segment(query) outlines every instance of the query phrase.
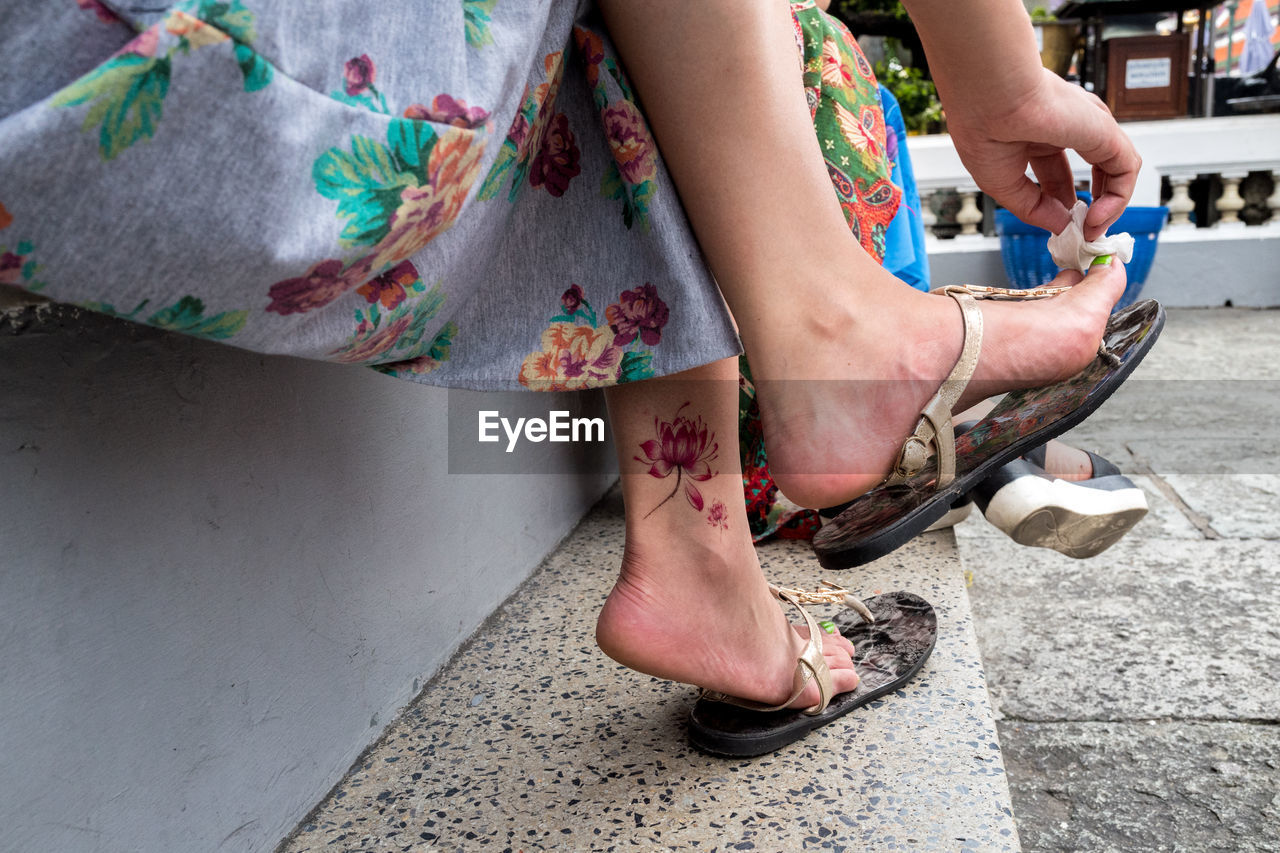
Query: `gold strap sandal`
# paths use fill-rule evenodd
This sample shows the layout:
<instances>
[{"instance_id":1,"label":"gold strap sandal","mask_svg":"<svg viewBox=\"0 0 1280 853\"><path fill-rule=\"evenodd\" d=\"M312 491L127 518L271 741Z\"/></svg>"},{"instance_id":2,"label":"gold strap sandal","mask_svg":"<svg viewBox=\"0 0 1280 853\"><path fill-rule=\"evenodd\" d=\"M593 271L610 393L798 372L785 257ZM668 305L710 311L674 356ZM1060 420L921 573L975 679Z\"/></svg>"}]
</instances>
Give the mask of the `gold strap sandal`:
<instances>
[{"instance_id":1,"label":"gold strap sandal","mask_svg":"<svg viewBox=\"0 0 1280 853\"><path fill-rule=\"evenodd\" d=\"M961 437L956 435L950 413L974 374L982 343L982 319L976 303L981 299L1013 300L1048 298L1064 292L1068 287L1043 287L1024 291L990 287L950 286L939 289L958 303L965 321L965 339L960 357L934 397L924 407L912 434L904 441L894 465L882 484L847 504L815 534L812 544L822 566L830 570L849 568L882 557L912 539L948 512L953 504L1001 466L1079 424L1124 383L1156 341L1164 325L1164 311L1153 300L1143 300L1110 316L1098 357L1073 377L1036 388L1030 388L1005 394L992 411Z\"/></svg>"},{"instance_id":2,"label":"gold strap sandal","mask_svg":"<svg viewBox=\"0 0 1280 853\"><path fill-rule=\"evenodd\" d=\"M809 632L809 637L797 661L793 693L779 705L770 705L705 689L700 689L699 698L726 703L751 710L763 712L779 711L786 708L802 694L812 678L816 682L819 692L819 702L801 712L811 716L822 713L828 706L833 696L831 673L823 655L821 642L822 628L802 604L843 604L856 612L867 624L875 621L867 606L846 590L828 582L823 582L823 589L809 591L769 585L770 592L782 602L791 604L801 613Z\"/></svg>"},{"instance_id":3,"label":"gold strap sandal","mask_svg":"<svg viewBox=\"0 0 1280 853\"><path fill-rule=\"evenodd\" d=\"M902 688L922 669L937 639L937 619L930 604L907 591L886 593L861 601L836 585L824 582L823 588L811 591L770 586L771 592L780 600L801 609L811 638L797 664L795 690L786 704L770 706L706 690L690 711L688 737L695 748L714 755L740 757L761 755L783 747L850 712ZM830 673L821 652L820 629L830 633L840 633L855 646L854 663L859 680L855 689L832 696ZM842 612L831 621L815 622L801 604L841 604L857 613ZM817 679L820 702L801 711L784 707L798 696L811 679Z\"/></svg>"},{"instance_id":4,"label":"gold strap sandal","mask_svg":"<svg viewBox=\"0 0 1280 853\"><path fill-rule=\"evenodd\" d=\"M881 486L896 486L910 480L923 470L931 457L936 457L938 472L934 488L943 489L955 479L955 448L952 412L972 377L980 356L983 334L983 316L975 302L983 299L1014 301L1050 298L1069 290L1070 286L1043 287L1023 290L973 285L950 285L930 291L952 297L961 309L965 330L962 351L951 372L938 391L923 409L915 430L904 442L897 461ZM1105 340L1099 344L1099 355L1114 367L1120 360L1106 349Z\"/></svg>"}]
</instances>

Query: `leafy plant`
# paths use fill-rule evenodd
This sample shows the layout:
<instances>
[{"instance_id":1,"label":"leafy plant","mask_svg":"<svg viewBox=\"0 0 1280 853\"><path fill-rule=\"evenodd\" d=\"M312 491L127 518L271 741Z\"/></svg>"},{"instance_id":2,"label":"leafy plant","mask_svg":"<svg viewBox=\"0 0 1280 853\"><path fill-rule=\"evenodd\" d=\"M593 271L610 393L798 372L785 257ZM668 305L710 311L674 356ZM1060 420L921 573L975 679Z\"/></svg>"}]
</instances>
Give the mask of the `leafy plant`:
<instances>
[{"instance_id":1,"label":"leafy plant","mask_svg":"<svg viewBox=\"0 0 1280 853\"><path fill-rule=\"evenodd\" d=\"M832 4L832 11L837 14L855 14L876 13L897 19L904 20L910 19L900 0L836 0Z\"/></svg>"},{"instance_id":2,"label":"leafy plant","mask_svg":"<svg viewBox=\"0 0 1280 853\"><path fill-rule=\"evenodd\" d=\"M1038 23L1057 22L1056 16L1049 11L1045 6L1036 6L1031 11L1030 16L1032 21Z\"/></svg>"},{"instance_id":3,"label":"leafy plant","mask_svg":"<svg viewBox=\"0 0 1280 853\"><path fill-rule=\"evenodd\" d=\"M905 124L909 131L925 133L939 129L943 118L942 108L935 87L923 66L926 61L914 26L900 0L834 0L830 10L848 25L853 32L862 35L878 35L884 37L886 59L875 64L875 76L899 101Z\"/></svg>"},{"instance_id":4,"label":"leafy plant","mask_svg":"<svg viewBox=\"0 0 1280 853\"><path fill-rule=\"evenodd\" d=\"M875 71L876 77L898 100L907 130L926 134L940 125L943 117L942 107L934 83L926 78L919 68L903 65L896 52L890 51L886 60L876 64Z\"/></svg>"}]
</instances>

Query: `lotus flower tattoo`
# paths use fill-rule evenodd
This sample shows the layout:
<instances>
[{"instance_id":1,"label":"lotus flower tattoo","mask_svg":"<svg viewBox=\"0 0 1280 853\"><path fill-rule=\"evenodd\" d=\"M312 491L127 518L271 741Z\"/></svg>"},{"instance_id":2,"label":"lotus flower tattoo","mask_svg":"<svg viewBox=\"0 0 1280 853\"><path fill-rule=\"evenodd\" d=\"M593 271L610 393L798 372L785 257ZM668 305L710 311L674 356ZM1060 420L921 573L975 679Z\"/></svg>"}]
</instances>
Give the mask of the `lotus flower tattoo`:
<instances>
[{"instance_id":1,"label":"lotus flower tattoo","mask_svg":"<svg viewBox=\"0 0 1280 853\"><path fill-rule=\"evenodd\" d=\"M646 518L666 503L679 492L683 480L686 499L700 513L704 505L703 497L692 481L707 481L715 474L709 464L718 457L718 446L713 432L709 430L699 415L692 418L679 414L690 403L686 402L678 408L672 422L660 421L655 416L655 431L658 437L641 443L641 449L646 458L632 457L637 461L650 465L648 473L655 478L666 478L674 471L677 477L673 491L647 514Z\"/></svg>"}]
</instances>

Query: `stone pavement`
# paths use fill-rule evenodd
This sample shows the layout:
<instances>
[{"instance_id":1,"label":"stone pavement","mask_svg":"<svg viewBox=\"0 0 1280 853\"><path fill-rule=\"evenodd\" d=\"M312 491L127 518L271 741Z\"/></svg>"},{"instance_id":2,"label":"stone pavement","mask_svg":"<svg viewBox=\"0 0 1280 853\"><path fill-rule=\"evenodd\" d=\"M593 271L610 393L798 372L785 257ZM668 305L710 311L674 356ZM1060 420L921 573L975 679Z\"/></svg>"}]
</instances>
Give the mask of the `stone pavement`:
<instances>
[{"instance_id":1,"label":"stone pavement","mask_svg":"<svg viewBox=\"0 0 1280 853\"><path fill-rule=\"evenodd\" d=\"M977 517L946 533L924 536L889 557L839 578L864 593L901 587L920 591L940 609L940 644L918 682L772 756L749 761L712 760L687 748L680 725L693 697L690 689L626 673L593 649L591 623L619 556L621 515L616 495L605 501L438 677L280 850L292 853L320 850L513 849L1004 850L1069 851L1280 851L1280 455L1280 311L1172 310L1162 341L1117 398L1072 434L1075 442L1108 455L1147 489L1152 512L1125 540L1093 560L1074 561L1047 550L1018 548ZM766 572L784 582L812 583L815 564L805 545L781 541L761 548ZM1007 812L1006 777L1017 829Z\"/></svg>"},{"instance_id":2,"label":"stone pavement","mask_svg":"<svg viewBox=\"0 0 1280 853\"><path fill-rule=\"evenodd\" d=\"M792 850L1015 851L1018 842L954 537L948 532L921 537L894 554L849 574L850 586L865 596L898 589L914 591L933 604L940 620L937 647L914 682L770 755L755 759L714 759L690 749L683 727L695 696L693 688L638 675L608 660L593 644L594 616L613 582L622 547L622 503L615 489L434 680L280 851L287 853L312 851L513 850ZM760 548L765 574L782 584L813 586L819 569L806 542L771 542Z\"/></svg>"},{"instance_id":3,"label":"stone pavement","mask_svg":"<svg viewBox=\"0 0 1280 853\"><path fill-rule=\"evenodd\" d=\"M1025 850L1197 850L1280 851L1280 486L1280 312L1220 309L1171 311L1162 339L1125 389L1068 438L1074 444L1101 452L1135 477L1147 492L1152 512L1122 542L1092 560L1076 561L1043 549L1020 549L976 516L956 529L963 561L972 575L970 593L1022 840Z\"/></svg>"}]
</instances>

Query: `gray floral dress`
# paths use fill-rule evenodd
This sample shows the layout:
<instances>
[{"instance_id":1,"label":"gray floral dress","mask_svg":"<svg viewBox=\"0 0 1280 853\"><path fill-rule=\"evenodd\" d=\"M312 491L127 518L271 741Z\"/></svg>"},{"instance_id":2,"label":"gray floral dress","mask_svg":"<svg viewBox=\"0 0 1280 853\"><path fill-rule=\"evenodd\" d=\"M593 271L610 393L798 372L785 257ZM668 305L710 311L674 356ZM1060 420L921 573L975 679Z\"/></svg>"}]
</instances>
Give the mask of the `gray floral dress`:
<instances>
[{"instance_id":1,"label":"gray floral dress","mask_svg":"<svg viewBox=\"0 0 1280 853\"><path fill-rule=\"evenodd\" d=\"M427 383L477 388L554 390L604 386L684 370L740 351L726 309L706 269L632 91L588 0L307 0L188 0L168 5L82 0L44 0L0 5L0 282L128 319L257 351L369 365L382 372Z\"/></svg>"}]
</instances>

